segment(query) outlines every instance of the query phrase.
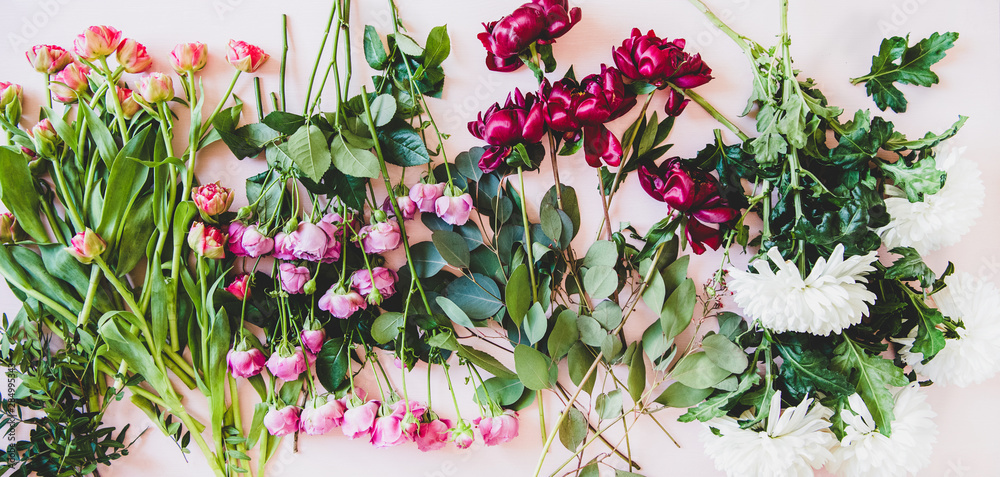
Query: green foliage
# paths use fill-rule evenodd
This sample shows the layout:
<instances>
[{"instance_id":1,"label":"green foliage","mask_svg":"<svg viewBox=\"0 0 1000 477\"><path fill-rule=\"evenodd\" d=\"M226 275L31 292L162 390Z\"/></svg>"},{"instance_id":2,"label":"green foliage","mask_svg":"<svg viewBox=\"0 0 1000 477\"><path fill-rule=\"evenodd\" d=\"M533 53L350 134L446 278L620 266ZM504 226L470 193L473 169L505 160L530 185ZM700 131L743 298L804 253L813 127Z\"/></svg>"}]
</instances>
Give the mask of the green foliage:
<instances>
[{"instance_id":1,"label":"green foliage","mask_svg":"<svg viewBox=\"0 0 1000 477\"><path fill-rule=\"evenodd\" d=\"M847 376L851 382L855 383L855 390L863 399L874 419L879 432L887 436L891 435L894 401L890 389L906 386L909 382L902 370L891 361L870 353L846 336L834 351L832 362L834 370Z\"/></svg>"},{"instance_id":2,"label":"green foliage","mask_svg":"<svg viewBox=\"0 0 1000 477\"><path fill-rule=\"evenodd\" d=\"M870 72L866 75L852 80L852 84L865 83L867 94L872 97L878 107L883 111L889 108L897 112L906 112L907 102L902 91L898 89L894 83L905 84L928 87L938 82L938 76L931 71L931 66L944 58L946 50L952 48L959 35L954 32L943 33L935 33L911 46L909 44L909 37L894 37L882 40L878 54L872 57L872 66Z\"/></svg>"}]
</instances>

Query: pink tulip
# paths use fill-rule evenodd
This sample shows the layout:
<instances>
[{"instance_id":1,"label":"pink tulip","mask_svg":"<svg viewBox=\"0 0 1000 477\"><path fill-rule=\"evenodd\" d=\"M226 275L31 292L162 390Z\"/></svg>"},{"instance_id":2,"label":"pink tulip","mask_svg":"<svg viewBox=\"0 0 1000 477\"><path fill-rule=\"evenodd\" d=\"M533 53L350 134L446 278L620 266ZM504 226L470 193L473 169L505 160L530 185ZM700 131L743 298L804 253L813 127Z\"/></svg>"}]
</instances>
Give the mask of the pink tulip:
<instances>
[{"instance_id":1,"label":"pink tulip","mask_svg":"<svg viewBox=\"0 0 1000 477\"><path fill-rule=\"evenodd\" d=\"M291 241L291 235L282 232L278 232L274 238L274 248L272 255L275 259L284 260L292 260L296 259L293 248L294 245Z\"/></svg>"},{"instance_id":2,"label":"pink tulip","mask_svg":"<svg viewBox=\"0 0 1000 477\"><path fill-rule=\"evenodd\" d=\"M443 195L447 184L445 183L428 184L422 183L417 183L410 189L409 198L416 203L418 209L422 212L434 212L436 200Z\"/></svg>"},{"instance_id":3,"label":"pink tulip","mask_svg":"<svg viewBox=\"0 0 1000 477\"><path fill-rule=\"evenodd\" d=\"M257 225L249 225L243 232L240 245L245 252L247 257L256 258L270 253L274 248L274 240L261 233Z\"/></svg>"},{"instance_id":4,"label":"pink tulip","mask_svg":"<svg viewBox=\"0 0 1000 477\"><path fill-rule=\"evenodd\" d=\"M234 295L238 300L243 301L249 294L249 283L250 275L245 273L239 275L227 286L224 289Z\"/></svg>"},{"instance_id":5,"label":"pink tulip","mask_svg":"<svg viewBox=\"0 0 1000 477\"><path fill-rule=\"evenodd\" d=\"M435 213L445 222L452 225L464 225L469 219L473 206L473 202L470 194L466 193L456 196L452 196L446 195L438 198L435 204Z\"/></svg>"},{"instance_id":6,"label":"pink tulip","mask_svg":"<svg viewBox=\"0 0 1000 477\"><path fill-rule=\"evenodd\" d=\"M516 412L511 411L507 411L503 414L498 416L492 417L477 418L475 421L477 428L483 438L485 445L490 446L495 446L509 441L518 436L519 425Z\"/></svg>"},{"instance_id":7,"label":"pink tulip","mask_svg":"<svg viewBox=\"0 0 1000 477\"><path fill-rule=\"evenodd\" d=\"M66 104L75 102L80 97L89 91L89 85L88 76L91 72L90 68L81 64L73 62L68 65L52 77L49 88L56 100Z\"/></svg>"},{"instance_id":8,"label":"pink tulip","mask_svg":"<svg viewBox=\"0 0 1000 477\"><path fill-rule=\"evenodd\" d=\"M56 132L49 119L46 118L38 122L29 132L37 153L47 157L54 157L57 145L59 144L60 140Z\"/></svg>"},{"instance_id":9,"label":"pink tulip","mask_svg":"<svg viewBox=\"0 0 1000 477\"><path fill-rule=\"evenodd\" d=\"M274 351L267 361L267 367L271 374L280 379L287 381L293 381L298 378L300 374L306 370L306 358L300 349L296 349L290 356L283 356L282 350Z\"/></svg>"},{"instance_id":10,"label":"pink tulip","mask_svg":"<svg viewBox=\"0 0 1000 477\"><path fill-rule=\"evenodd\" d=\"M362 239L362 244L364 252L370 254L381 253L394 250L400 246L401 242L401 233L398 221L394 218L383 222L378 222L364 227L360 230L359 235Z\"/></svg>"},{"instance_id":11,"label":"pink tulip","mask_svg":"<svg viewBox=\"0 0 1000 477\"><path fill-rule=\"evenodd\" d=\"M171 52L170 61L172 67L178 74L189 73L193 73L201 70L206 66L208 57L207 45L199 42L177 44Z\"/></svg>"},{"instance_id":12,"label":"pink tulip","mask_svg":"<svg viewBox=\"0 0 1000 477\"><path fill-rule=\"evenodd\" d=\"M65 249L66 251L80 262L86 264L90 264L94 259L99 257L105 251L107 246L106 242L91 229L87 228L84 232L77 233L71 240L70 246Z\"/></svg>"},{"instance_id":13,"label":"pink tulip","mask_svg":"<svg viewBox=\"0 0 1000 477\"><path fill-rule=\"evenodd\" d=\"M301 410L297 407L293 406L286 406L280 409L271 408L266 414L263 420L263 424L271 435L276 436L284 436L296 432L299 428Z\"/></svg>"},{"instance_id":14,"label":"pink tulip","mask_svg":"<svg viewBox=\"0 0 1000 477\"><path fill-rule=\"evenodd\" d=\"M449 438L450 434L451 422L445 419L435 419L433 421L419 424L419 428L414 439L420 451L425 452L444 448Z\"/></svg>"},{"instance_id":15,"label":"pink tulip","mask_svg":"<svg viewBox=\"0 0 1000 477\"><path fill-rule=\"evenodd\" d=\"M304 291L304 285L308 282L311 277L311 273L307 267L298 267L288 262L280 264L279 269L279 279L283 290L290 294L302 294Z\"/></svg>"},{"instance_id":16,"label":"pink tulip","mask_svg":"<svg viewBox=\"0 0 1000 477\"><path fill-rule=\"evenodd\" d=\"M90 26L83 33L78 36L74 42L74 49L78 56L87 60L96 60L100 58L105 57L116 51L122 41L122 36L121 32L114 28L109 26Z\"/></svg>"},{"instance_id":17,"label":"pink tulip","mask_svg":"<svg viewBox=\"0 0 1000 477\"><path fill-rule=\"evenodd\" d=\"M0 108L7 109L12 104L17 103L17 111L20 112L20 104L22 97L23 89L20 85L7 82L0 82Z\"/></svg>"},{"instance_id":18,"label":"pink tulip","mask_svg":"<svg viewBox=\"0 0 1000 477\"><path fill-rule=\"evenodd\" d=\"M459 449L468 449L474 442L474 431L467 421L463 420L450 430L451 438Z\"/></svg>"},{"instance_id":19,"label":"pink tulip","mask_svg":"<svg viewBox=\"0 0 1000 477\"><path fill-rule=\"evenodd\" d=\"M152 104L169 101L174 98L174 91L171 77L159 72L154 72L141 77L138 81L138 93L143 99Z\"/></svg>"},{"instance_id":20,"label":"pink tulip","mask_svg":"<svg viewBox=\"0 0 1000 477\"><path fill-rule=\"evenodd\" d=\"M335 399L331 399L321 404L320 402L309 400L306 405L301 411L299 425L299 429L308 435L322 435L339 426L343 423L346 406L343 401Z\"/></svg>"},{"instance_id":21,"label":"pink tulip","mask_svg":"<svg viewBox=\"0 0 1000 477\"><path fill-rule=\"evenodd\" d=\"M374 425L381 403L378 401L370 401L356 407L350 408L344 412L343 420L341 428L345 436L352 439L356 439L369 433Z\"/></svg>"},{"instance_id":22,"label":"pink tulip","mask_svg":"<svg viewBox=\"0 0 1000 477\"><path fill-rule=\"evenodd\" d=\"M324 329L321 328L316 330L303 330L300 335L301 341L308 352L314 355L318 355L318 354L322 348L326 338L326 333Z\"/></svg>"},{"instance_id":23,"label":"pink tulip","mask_svg":"<svg viewBox=\"0 0 1000 477\"><path fill-rule=\"evenodd\" d=\"M121 105L123 114L126 119L130 119L141 110L141 106L133 99L133 91L129 89L120 87L116 87L119 102Z\"/></svg>"},{"instance_id":24,"label":"pink tulip","mask_svg":"<svg viewBox=\"0 0 1000 477\"><path fill-rule=\"evenodd\" d=\"M69 64L73 62L73 56L67 51L59 46L51 45L36 45L26 52L26 56L29 62L36 71L46 74L56 74Z\"/></svg>"},{"instance_id":25,"label":"pink tulip","mask_svg":"<svg viewBox=\"0 0 1000 477\"><path fill-rule=\"evenodd\" d=\"M195 253L200 256L212 259L224 259L225 253L226 235L222 233L219 229L205 224L201 222L196 222L192 224L188 237L188 244Z\"/></svg>"},{"instance_id":26,"label":"pink tulip","mask_svg":"<svg viewBox=\"0 0 1000 477\"><path fill-rule=\"evenodd\" d=\"M290 234L288 239L292 245L292 253L296 259L305 260L314 262L322 260L326 254L328 246L328 237L325 231L317 225L307 222L301 222L295 231Z\"/></svg>"},{"instance_id":27,"label":"pink tulip","mask_svg":"<svg viewBox=\"0 0 1000 477\"><path fill-rule=\"evenodd\" d=\"M245 351L231 350L227 353L227 366L230 373L235 377L242 378L246 378L254 376L260 373L265 366L266 358L264 354L259 349L251 348Z\"/></svg>"},{"instance_id":28,"label":"pink tulip","mask_svg":"<svg viewBox=\"0 0 1000 477\"><path fill-rule=\"evenodd\" d=\"M192 199L195 204L201 212L208 216L215 216L228 211L234 201L235 195L232 190L220 185L219 181L193 188L191 193Z\"/></svg>"},{"instance_id":29,"label":"pink tulip","mask_svg":"<svg viewBox=\"0 0 1000 477\"><path fill-rule=\"evenodd\" d=\"M237 70L248 73L253 73L266 62L269 57L263 50L256 46L248 44L242 41L229 40L227 59Z\"/></svg>"},{"instance_id":30,"label":"pink tulip","mask_svg":"<svg viewBox=\"0 0 1000 477\"><path fill-rule=\"evenodd\" d=\"M152 64L152 59L148 53L145 46L132 39L124 39L119 45L117 49L117 60L127 73L138 73L146 71Z\"/></svg>"}]
</instances>

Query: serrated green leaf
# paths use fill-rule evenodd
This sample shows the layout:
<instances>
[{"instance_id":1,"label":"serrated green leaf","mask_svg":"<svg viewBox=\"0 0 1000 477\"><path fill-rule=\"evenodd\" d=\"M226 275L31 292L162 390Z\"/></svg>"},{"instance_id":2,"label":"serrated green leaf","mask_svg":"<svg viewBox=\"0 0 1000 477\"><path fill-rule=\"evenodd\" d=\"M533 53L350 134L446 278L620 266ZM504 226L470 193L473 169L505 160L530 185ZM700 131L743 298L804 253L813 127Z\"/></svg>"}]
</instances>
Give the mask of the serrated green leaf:
<instances>
[{"instance_id":1,"label":"serrated green leaf","mask_svg":"<svg viewBox=\"0 0 1000 477\"><path fill-rule=\"evenodd\" d=\"M865 83L867 94L872 97L878 107L883 111L889 108L897 112L906 112L907 102L902 92L893 83L909 84L928 87L938 82L938 76L929 68L944 57L946 50L952 48L959 35L953 31L942 34L935 33L912 46L908 46L909 38L894 37L883 40L877 55L873 56L871 70L867 75L851 80L852 84Z\"/></svg>"},{"instance_id":2,"label":"serrated green leaf","mask_svg":"<svg viewBox=\"0 0 1000 477\"><path fill-rule=\"evenodd\" d=\"M340 172L354 177L365 178L377 178L380 174L379 159L369 150L360 149L349 144L345 140L343 135L337 135L326 155L313 156L312 162L309 166L310 170L320 170L332 153L332 163ZM312 132L310 132L310 144L314 141ZM316 128L319 138L322 138L322 133ZM325 168L319 173L321 178L325 172ZM290 152L296 152L293 145ZM297 154L292 156L297 159ZM316 126L310 126L311 130ZM312 151L312 145L309 150Z\"/></svg>"},{"instance_id":3,"label":"serrated green leaf","mask_svg":"<svg viewBox=\"0 0 1000 477\"><path fill-rule=\"evenodd\" d=\"M894 365L892 361L878 356L869 355L863 348L844 335L843 340L834 351L832 363L835 370L848 376L850 381L855 383L855 389L865 402L880 432L888 437L891 433L891 426L894 419L894 399L890 388L902 387L909 383L902 370Z\"/></svg>"},{"instance_id":4,"label":"serrated green leaf","mask_svg":"<svg viewBox=\"0 0 1000 477\"><path fill-rule=\"evenodd\" d=\"M315 182L319 182L331 164L331 152L327 145L326 140L321 130L316 126L311 124L302 127L291 136L286 150L301 173Z\"/></svg>"}]
</instances>

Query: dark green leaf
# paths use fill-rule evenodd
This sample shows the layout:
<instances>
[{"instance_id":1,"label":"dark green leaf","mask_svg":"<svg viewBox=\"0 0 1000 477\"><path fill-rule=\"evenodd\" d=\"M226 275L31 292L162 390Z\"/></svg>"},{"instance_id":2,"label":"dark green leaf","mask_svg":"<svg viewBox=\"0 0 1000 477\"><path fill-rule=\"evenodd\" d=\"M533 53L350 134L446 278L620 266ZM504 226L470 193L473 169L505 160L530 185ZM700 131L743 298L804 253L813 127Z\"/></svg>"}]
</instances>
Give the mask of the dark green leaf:
<instances>
[{"instance_id":1,"label":"dark green leaf","mask_svg":"<svg viewBox=\"0 0 1000 477\"><path fill-rule=\"evenodd\" d=\"M33 186L34 180L29 170L27 157L20 150L13 146L2 146L0 150L0 168L3 172L0 176L0 198L8 211L13 213L22 229L30 235L36 242L45 243L49 241L47 232L40 218L40 204L39 197Z\"/></svg>"},{"instance_id":2,"label":"dark green leaf","mask_svg":"<svg viewBox=\"0 0 1000 477\"><path fill-rule=\"evenodd\" d=\"M467 276L463 276L451 282L445 289L445 295L463 310L472 320L484 320L496 314L504 304L500 300L500 292L495 282L488 277L478 274L473 274L474 280Z\"/></svg>"},{"instance_id":3,"label":"dark green leaf","mask_svg":"<svg viewBox=\"0 0 1000 477\"><path fill-rule=\"evenodd\" d=\"M518 376L523 384L528 388L536 391L549 388L552 384L550 378L550 369L552 362L542 353L526 345L521 344L516 346L514 351L515 367Z\"/></svg>"},{"instance_id":4,"label":"dark green leaf","mask_svg":"<svg viewBox=\"0 0 1000 477\"><path fill-rule=\"evenodd\" d=\"M865 83L866 91L873 99L881 110L890 108L897 112L906 112L907 102L903 94L893 83L909 84L928 87L938 82L938 76L929 68L944 57L946 50L952 48L959 35L953 32L943 33L935 33L912 46L908 46L909 37L894 37L882 40L878 55L872 57L872 66L869 74L859 78L852 79L852 84Z\"/></svg>"},{"instance_id":5,"label":"dark green leaf","mask_svg":"<svg viewBox=\"0 0 1000 477\"><path fill-rule=\"evenodd\" d=\"M890 388L902 387L909 383L901 368L894 365L892 361L881 357L868 354L863 348L844 335L843 341L834 351L832 363L835 370L848 376L850 381L856 383L855 388L865 402L875 421L879 432L887 436L891 434L891 425L894 419L893 409L894 405L894 399Z\"/></svg>"},{"instance_id":6,"label":"dark green leaf","mask_svg":"<svg viewBox=\"0 0 1000 477\"><path fill-rule=\"evenodd\" d=\"M559 432L559 438L564 447L573 453L581 445L586 438L588 433L588 422L586 416L580 411L574 407L571 407L566 410L567 414L560 425Z\"/></svg>"},{"instance_id":7,"label":"dark green leaf","mask_svg":"<svg viewBox=\"0 0 1000 477\"><path fill-rule=\"evenodd\" d=\"M349 357L351 344L346 342L343 338L333 338L325 342L323 347L317 357L315 365L317 378L327 391L333 393L343 383L350 369L350 361Z\"/></svg>"},{"instance_id":8,"label":"dark green leaf","mask_svg":"<svg viewBox=\"0 0 1000 477\"><path fill-rule=\"evenodd\" d=\"M332 163L337 169L345 174L356 177L377 178L380 174L380 168L378 158L369 150L361 149L346 143L343 135L338 135L333 141L331 149L326 152L326 156L320 156L314 159L316 170L321 169L327 158L332 154ZM319 133L318 139L322 139L322 135L317 128L315 132ZM325 168L318 173L321 177L325 172ZM314 134L310 133L310 145ZM294 145L295 136L291 139ZM292 153L295 150L293 146Z\"/></svg>"},{"instance_id":9,"label":"dark green leaf","mask_svg":"<svg viewBox=\"0 0 1000 477\"><path fill-rule=\"evenodd\" d=\"M449 265L461 269L468 268L470 261L470 253L466 242L462 236L457 233L446 230L435 230L432 235L432 240L439 253Z\"/></svg>"},{"instance_id":10,"label":"dark green leaf","mask_svg":"<svg viewBox=\"0 0 1000 477\"><path fill-rule=\"evenodd\" d=\"M397 119L377 131L383 155L386 162L403 167L409 167L426 164L431 161L427 148L423 142L418 131L404 121Z\"/></svg>"},{"instance_id":11,"label":"dark green leaf","mask_svg":"<svg viewBox=\"0 0 1000 477\"><path fill-rule=\"evenodd\" d=\"M374 26L366 24L364 36L364 52L367 63L375 70L381 70L385 69L388 57L381 39L378 34Z\"/></svg>"},{"instance_id":12,"label":"dark green leaf","mask_svg":"<svg viewBox=\"0 0 1000 477\"><path fill-rule=\"evenodd\" d=\"M432 29L428 36L425 49L423 53L423 63L425 68L431 68L439 65L449 56L451 49L451 44L446 25L436 27Z\"/></svg>"},{"instance_id":13,"label":"dark green leaf","mask_svg":"<svg viewBox=\"0 0 1000 477\"><path fill-rule=\"evenodd\" d=\"M556 322L547 340L547 348L550 355L553 359L558 360L568 353L571 348L579 339L579 332L577 326L577 314L571 310L564 310L556 316Z\"/></svg>"},{"instance_id":14,"label":"dark green leaf","mask_svg":"<svg viewBox=\"0 0 1000 477\"><path fill-rule=\"evenodd\" d=\"M310 124L302 127L290 137L286 150L302 174L315 182L319 182L331 165L331 154L322 131L317 126ZM344 145L341 139L340 144Z\"/></svg>"},{"instance_id":15,"label":"dark green leaf","mask_svg":"<svg viewBox=\"0 0 1000 477\"><path fill-rule=\"evenodd\" d=\"M517 326L521 326L522 322L533 302L531 285L529 271L526 264L521 264L512 272L508 281L505 292L505 301L509 315Z\"/></svg>"},{"instance_id":16,"label":"dark green leaf","mask_svg":"<svg viewBox=\"0 0 1000 477\"><path fill-rule=\"evenodd\" d=\"M374 340L381 344L387 343L399 336L400 329L403 325L404 317L403 313L393 312L384 312L375 319L371 326L371 335Z\"/></svg>"},{"instance_id":17,"label":"dark green leaf","mask_svg":"<svg viewBox=\"0 0 1000 477\"><path fill-rule=\"evenodd\" d=\"M543 309L541 304L536 301L531 307L525 316L524 324L524 331L531 344L538 343L544 336L547 330L548 323Z\"/></svg>"},{"instance_id":18,"label":"dark green leaf","mask_svg":"<svg viewBox=\"0 0 1000 477\"><path fill-rule=\"evenodd\" d=\"M415 271L418 278L428 278L433 276L440 272L447 263L438 251L435 245L429 241L423 241L410 246L410 253Z\"/></svg>"}]
</instances>

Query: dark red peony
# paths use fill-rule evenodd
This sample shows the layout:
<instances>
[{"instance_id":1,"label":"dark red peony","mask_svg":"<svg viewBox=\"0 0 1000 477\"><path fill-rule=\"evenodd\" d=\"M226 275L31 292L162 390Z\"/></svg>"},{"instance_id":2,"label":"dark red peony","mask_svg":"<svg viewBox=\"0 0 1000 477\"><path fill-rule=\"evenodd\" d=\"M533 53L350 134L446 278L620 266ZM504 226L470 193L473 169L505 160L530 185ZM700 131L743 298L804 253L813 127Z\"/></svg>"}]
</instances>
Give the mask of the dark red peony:
<instances>
[{"instance_id":1,"label":"dark red peony","mask_svg":"<svg viewBox=\"0 0 1000 477\"><path fill-rule=\"evenodd\" d=\"M477 35L488 53L486 60L487 67L492 71L507 72L516 70L523 65L520 55L526 51L534 44L550 44L570 30L581 18L581 10L577 8L570 8L567 0L533 0L533 2L521 5L510 14L495 22L483 23L486 31Z\"/></svg>"},{"instance_id":2,"label":"dark red peony","mask_svg":"<svg viewBox=\"0 0 1000 477\"><path fill-rule=\"evenodd\" d=\"M479 167L487 174L497 169L511 153L516 144L534 144L540 142L546 131L542 105L533 93L525 95L517 89L509 96L503 108L496 102L486 111L480 113L478 119L467 124L473 136L486 142L489 146L480 161Z\"/></svg>"}]
</instances>

